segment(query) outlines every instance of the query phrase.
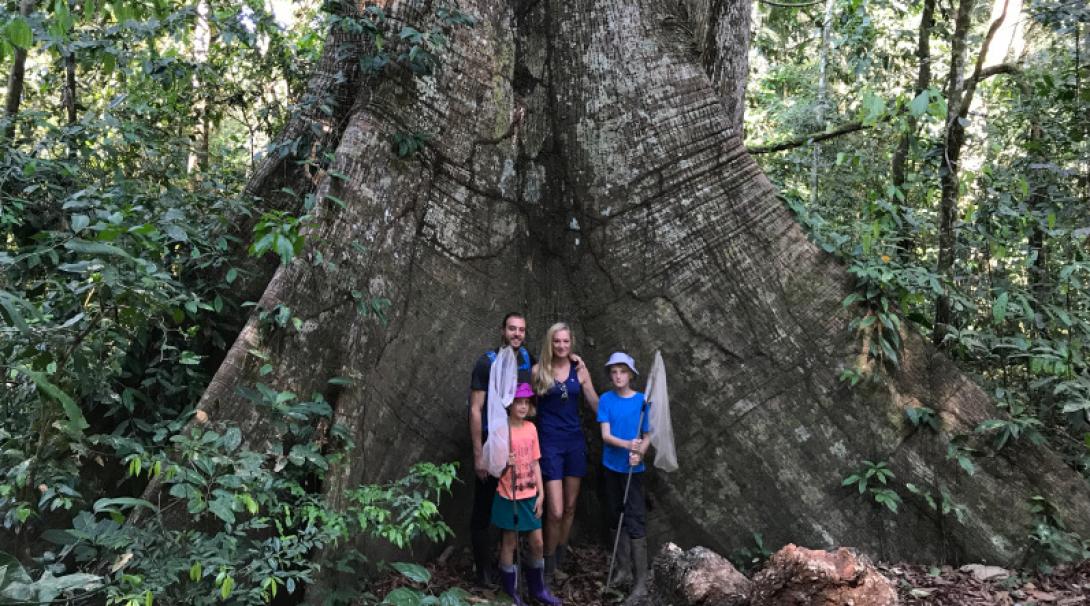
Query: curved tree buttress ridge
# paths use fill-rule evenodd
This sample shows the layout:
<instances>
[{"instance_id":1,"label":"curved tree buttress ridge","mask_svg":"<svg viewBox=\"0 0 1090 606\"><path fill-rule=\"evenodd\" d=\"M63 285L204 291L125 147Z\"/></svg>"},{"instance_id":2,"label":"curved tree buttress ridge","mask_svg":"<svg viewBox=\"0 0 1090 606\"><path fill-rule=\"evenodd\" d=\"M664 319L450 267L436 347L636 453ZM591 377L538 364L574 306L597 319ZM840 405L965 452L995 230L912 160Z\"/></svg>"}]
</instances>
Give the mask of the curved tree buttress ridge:
<instances>
[{"instance_id":1,"label":"curved tree buttress ridge","mask_svg":"<svg viewBox=\"0 0 1090 606\"><path fill-rule=\"evenodd\" d=\"M278 269L261 299L262 308L285 304L303 321L301 331L262 332L254 319L243 329L200 404L205 416L242 423L253 442L265 436L261 418L237 390L258 381L259 350L275 368L263 381L301 394L322 391L357 442L353 453L322 487L335 504L341 491L358 483L398 478L414 460L461 460L468 479L467 380L472 361L494 340L504 311L527 309L532 345L552 320L574 322L581 352L595 365L617 347L644 359L661 348L668 367L681 471L652 478L652 498L660 504L652 530L658 538L730 552L761 531L769 545L791 541L817 548L848 544L885 559L1019 561L1031 519L1026 498L1049 495L1072 530L1090 532L1090 495L1084 481L1048 450L1019 443L1017 452L979 459L971 477L945 458L948 439L1000 414L980 389L920 339L907 335L901 368L882 385L850 387L837 379L861 349L842 303L853 287L844 266L812 245L741 142L741 122L750 4L742 0L517 0L462 0L460 8L478 19L477 26L453 33L440 71L427 78L387 78L361 85L344 121L330 169L317 189L344 201L345 207L323 203L304 254ZM944 521L897 484L905 503L894 516L840 483L865 460L887 460L899 483L948 487L954 499L968 508L965 522ZM386 2L387 14L421 24L434 17L431 1ZM400 160L391 150L391 137L401 131L432 135L418 156ZM932 407L944 421L942 434L913 430L904 410L920 406ZM386 324L358 315L354 292L390 300ZM336 375L354 380L350 387L331 389L327 381Z\"/></svg>"}]
</instances>

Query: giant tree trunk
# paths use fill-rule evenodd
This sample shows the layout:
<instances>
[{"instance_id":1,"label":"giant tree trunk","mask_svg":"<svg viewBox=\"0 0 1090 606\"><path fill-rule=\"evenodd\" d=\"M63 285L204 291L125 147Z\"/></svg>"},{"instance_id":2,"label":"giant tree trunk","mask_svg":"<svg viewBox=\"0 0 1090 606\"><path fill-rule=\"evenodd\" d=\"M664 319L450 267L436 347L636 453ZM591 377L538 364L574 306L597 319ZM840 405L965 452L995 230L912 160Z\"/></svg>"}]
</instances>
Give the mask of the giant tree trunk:
<instances>
[{"instance_id":1,"label":"giant tree trunk","mask_svg":"<svg viewBox=\"0 0 1090 606\"><path fill-rule=\"evenodd\" d=\"M475 28L454 34L443 71L434 79L387 78L368 84L340 127L335 159L316 192L344 200L346 208L324 201L306 255L275 272L260 305L286 304L303 322L301 330L262 331L253 319L242 331L200 404L206 418L235 420L247 427L249 439L260 443L269 431L236 389L260 380L302 394L322 390L357 440L357 450L323 487L336 503L341 490L359 482L393 478L418 459L468 461L467 384L471 362L494 340L503 311L526 309L532 336L558 318L574 322L580 351L596 369L612 349L624 347L646 363L653 349L662 349L669 371L681 471L653 479L656 536L730 552L761 530L770 544L793 541L813 546L853 545L884 558L1017 560L1030 516L1024 497L1050 494L1072 528L1090 531L1090 499L1084 481L1050 452L1021 444L1008 455L980 461L975 476L961 476L945 457L947 439L998 413L981 390L915 336L908 336L901 370L879 387L850 388L837 377L859 355L859 344L848 326L853 312L840 307L852 284L842 265L813 246L741 144L741 87L712 83L716 70L744 74L747 33L729 30L748 18L748 1L689 1L687 14L720 33L694 43L675 22L681 6L665 0L528 1L466 0L462 8L481 19ZM906 502L899 515L887 515L840 484L865 459L888 459L899 480L925 486L950 485L954 498L969 507L966 523L937 524L934 514L900 487ZM429 146L414 159L397 159L390 149L392 133L431 132ZM906 426L904 410L914 406L931 406L946 422L941 437ZM431 19L429 1L391 2L386 11L423 29ZM386 325L356 313L357 292L391 301ZM260 379L254 349L264 351L276 369ZM326 382L334 376L352 377L353 387L331 389Z\"/></svg>"}]
</instances>

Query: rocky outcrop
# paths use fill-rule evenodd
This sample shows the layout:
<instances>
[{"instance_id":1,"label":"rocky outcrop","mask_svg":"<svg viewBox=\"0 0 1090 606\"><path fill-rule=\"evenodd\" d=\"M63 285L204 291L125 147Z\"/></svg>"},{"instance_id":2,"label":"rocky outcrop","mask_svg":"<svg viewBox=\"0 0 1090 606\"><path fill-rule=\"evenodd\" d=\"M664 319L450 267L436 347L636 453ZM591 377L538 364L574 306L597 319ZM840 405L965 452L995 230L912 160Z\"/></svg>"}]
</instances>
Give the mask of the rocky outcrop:
<instances>
[{"instance_id":1,"label":"rocky outcrop","mask_svg":"<svg viewBox=\"0 0 1090 606\"><path fill-rule=\"evenodd\" d=\"M896 606L899 602L894 585L877 570L868 559L847 548L840 548L835 551L811 550L788 544L772 556L764 568L749 580L724 558L709 549L698 547L685 551L669 542L654 560L651 585L646 605L658 606Z\"/></svg>"},{"instance_id":2,"label":"rocky outcrop","mask_svg":"<svg viewBox=\"0 0 1090 606\"><path fill-rule=\"evenodd\" d=\"M754 589L751 601L751 606L837 606L850 604L854 606L892 606L899 603L893 583L878 572L868 559L846 548L840 548L833 552L808 549L789 544L774 554L765 567L754 578Z\"/></svg>"}]
</instances>

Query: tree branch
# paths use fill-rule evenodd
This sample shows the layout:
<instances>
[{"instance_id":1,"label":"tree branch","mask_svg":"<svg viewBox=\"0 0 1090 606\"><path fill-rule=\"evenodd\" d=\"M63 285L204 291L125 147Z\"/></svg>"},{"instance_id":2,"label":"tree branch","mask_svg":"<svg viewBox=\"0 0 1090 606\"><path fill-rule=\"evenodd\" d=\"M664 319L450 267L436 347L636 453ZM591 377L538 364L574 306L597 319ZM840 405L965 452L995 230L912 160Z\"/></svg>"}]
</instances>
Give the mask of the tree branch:
<instances>
[{"instance_id":1,"label":"tree branch","mask_svg":"<svg viewBox=\"0 0 1090 606\"><path fill-rule=\"evenodd\" d=\"M773 6L787 8L794 8L812 6L820 4L824 2L824 0L812 0L804 2L794 3L783 3L772 0L758 0L762 3Z\"/></svg>"},{"instance_id":2,"label":"tree branch","mask_svg":"<svg viewBox=\"0 0 1090 606\"><path fill-rule=\"evenodd\" d=\"M973 74L966 82L962 89L959 109L957 116L963 118L967 116L975 93L976 85L987 77L999 73L1006 73L1002 71L993 71L1002 66L994 66L986 69L982 68L992 40L1006 18L1009 4L1009 0L1004 0L1001 13L991 24L981 45L981 49L977 57ZM984 72L994 72L987 75Z\"/></svg>"},{"instance_id":3,"label":"tree branch","mask_svg":"<svg viewBox=\"0 0 1090 606\"><path fill-rule=\"evenodd\" d=\"M980 74L974 74L974 81L979 82L996 75L1006 74L1013 75L1020 75L1023 71L1018 65L1007 63L996 65L981 69Z\"/></svg>"},{"instance_id":4,"label":"tree branch","mask_svg":"<svg viewBox=\"0 0 1090 606\"><path fill-rule=\"evenodd\" d=\"M747 151L752 155L770 153L794 148L831 139L842 135L867 129L872 126L859 121L855 121L843 125L833 130L807 134L774 144L769 144L747 147Z\"/></svg>"}]
</instances>

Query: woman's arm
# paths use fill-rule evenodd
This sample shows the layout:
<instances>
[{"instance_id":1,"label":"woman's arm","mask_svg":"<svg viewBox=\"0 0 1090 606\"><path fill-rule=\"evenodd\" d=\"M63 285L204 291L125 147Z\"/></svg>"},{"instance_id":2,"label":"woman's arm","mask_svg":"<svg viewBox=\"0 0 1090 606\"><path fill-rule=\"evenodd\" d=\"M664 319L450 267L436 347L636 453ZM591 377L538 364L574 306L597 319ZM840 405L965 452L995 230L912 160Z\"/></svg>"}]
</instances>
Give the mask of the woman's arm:
<instances>
[{"instance_id":1,"label":"woman's arm","mask_svg":"<svg viewBox=\"0 0 1090 606\"><path fill-rule=\"evenodd\" d=\"M585 364L578 365L578 378L581 385L586 404L590 407L593 412L597 415L598 409L599 396L594 388L590 373Z\"/></svg>"}]
</instances>

